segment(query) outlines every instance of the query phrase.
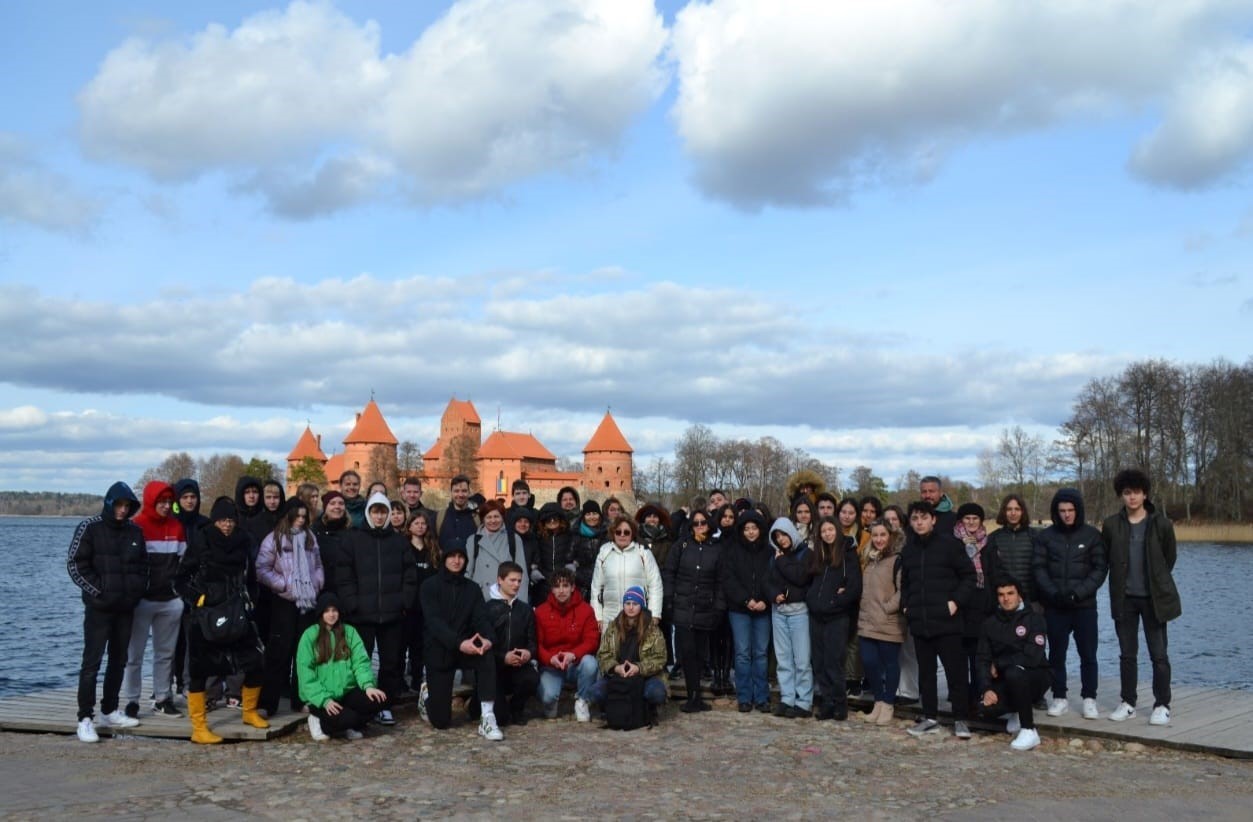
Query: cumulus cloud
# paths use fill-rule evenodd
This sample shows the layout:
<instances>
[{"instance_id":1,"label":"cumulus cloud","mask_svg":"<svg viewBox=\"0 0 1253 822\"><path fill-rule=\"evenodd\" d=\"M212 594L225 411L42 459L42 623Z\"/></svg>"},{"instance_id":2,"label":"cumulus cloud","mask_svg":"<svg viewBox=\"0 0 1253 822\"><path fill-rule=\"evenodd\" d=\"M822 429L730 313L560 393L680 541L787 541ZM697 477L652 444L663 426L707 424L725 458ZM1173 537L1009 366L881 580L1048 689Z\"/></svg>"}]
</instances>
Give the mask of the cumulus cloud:
<instances>
[{"instance_id":1,"label":"cumulus cloud","mask_svg":"<svg viewBox=\"0 0 1253 822\"><path fill-rule=\"evenodd\" d=\"M99 201L83 192L62 175L47 168L24 141L15 134L0 131L0 221L9 221L33 225L52 232L79 235L87 233L98 219L101 209Z\"/></svg>"},{"instance_id":2,"label":"cumulus cloud","mask_svg":"<svg viewBox=\"0 0 1253 822\"><path fill-rule=\"evenodd\" d=\"M814 0L715 0L690 4L677 14L671 47L680 80L674 116L703 192L743 207L826 205L841 202L862 185L929 178L949 153L978 138L1049 126L1078 118L1135 112L1169 100L1162 128L1136 149L1133 169L1151 179L1173 183L1211 181L1245 159L1253 138L1244 59L1214 57L1232 50L1238 33L1253 21L1248 4L1232 0L1186 3L1087 3L912 0L896 3L825 3ZM1182 80L1198 64L1217 59L1218 67L1192 80Z\"/></svg>"},{"instance_id":3,"label":"cumulus cloud","mask_svg":"<svg viewBox=\"0 0 1253 822\"><path fill-rule=\"evenodd\" d=\"M274 212L291 217L313 217L380 196L419 202L446 202L489 195L528 175L576 167L592 155L613 146L636 114L649 105L665 86L659 59L667 35L660 16L647 0L459 0L402 53L383 54L377 23L360 24L324 3L293 2L287 9L253 15L232 30L213 24L185 41L132 38L113 50L79 96L82 142L89 155L138 167L160 180L187 180L217 169L238 176L238 189L260 193Z\"/></svg>"}]
</instances>

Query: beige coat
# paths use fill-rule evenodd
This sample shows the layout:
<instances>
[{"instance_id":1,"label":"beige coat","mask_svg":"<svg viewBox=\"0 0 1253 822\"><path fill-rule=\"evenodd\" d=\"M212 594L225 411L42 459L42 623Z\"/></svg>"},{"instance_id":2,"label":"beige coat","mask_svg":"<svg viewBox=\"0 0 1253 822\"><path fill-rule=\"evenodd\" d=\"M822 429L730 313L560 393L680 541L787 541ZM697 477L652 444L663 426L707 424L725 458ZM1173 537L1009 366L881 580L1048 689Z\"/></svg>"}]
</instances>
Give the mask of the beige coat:
<instances>
[{"instance_id":1,"label":"beige coat","mask_svg":"<svg viewBox=\"0 0 1253 822\"><path fill-rule=\"evenodd\" d=\"M867 562L863 575L863 589L858 620L858 635L864 638L899 643L904 641L906 630L906 620L901 612L900 575L896 568L897 553L893 553Z\"/></svg>"}]
</instances>

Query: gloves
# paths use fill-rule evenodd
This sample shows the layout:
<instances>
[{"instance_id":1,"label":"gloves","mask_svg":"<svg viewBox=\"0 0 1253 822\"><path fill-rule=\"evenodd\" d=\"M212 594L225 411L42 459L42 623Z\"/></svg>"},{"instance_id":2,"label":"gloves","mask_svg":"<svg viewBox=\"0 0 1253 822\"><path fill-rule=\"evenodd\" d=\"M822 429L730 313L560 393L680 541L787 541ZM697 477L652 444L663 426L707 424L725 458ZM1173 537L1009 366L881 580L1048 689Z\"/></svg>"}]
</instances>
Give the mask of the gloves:
<instances>
[{"instance_id":1,"label":"gloves","mask_svg":"<svg viewBox=\"0 0 1253 822\"><path fill-rule=\"evenodd\" d=\"M544 580L545 577L538 567L531 569L530 577L531 583L538 583Z\"/></svg>"}]
</instances>

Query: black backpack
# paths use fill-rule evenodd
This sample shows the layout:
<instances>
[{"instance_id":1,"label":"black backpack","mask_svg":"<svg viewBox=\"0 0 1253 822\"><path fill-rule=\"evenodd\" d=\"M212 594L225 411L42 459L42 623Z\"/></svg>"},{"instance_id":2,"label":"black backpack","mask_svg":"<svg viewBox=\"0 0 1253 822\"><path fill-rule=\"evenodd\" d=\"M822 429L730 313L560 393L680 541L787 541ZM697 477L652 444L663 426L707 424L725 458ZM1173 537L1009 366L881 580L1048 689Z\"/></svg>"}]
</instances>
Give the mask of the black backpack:
<instances>
[{"instance_id":1,"label":"black backpack","mask_svg":"<svg viewBox=\"0 0 1253 822\"><path fill-rule=\"evenodd\" d=\"M637 675L630 677L609 676L606 680L606 695L604 708L607 729L628 731L651 725L650 714L644 698L644 677Z\"/></svg>"}]
</instances>

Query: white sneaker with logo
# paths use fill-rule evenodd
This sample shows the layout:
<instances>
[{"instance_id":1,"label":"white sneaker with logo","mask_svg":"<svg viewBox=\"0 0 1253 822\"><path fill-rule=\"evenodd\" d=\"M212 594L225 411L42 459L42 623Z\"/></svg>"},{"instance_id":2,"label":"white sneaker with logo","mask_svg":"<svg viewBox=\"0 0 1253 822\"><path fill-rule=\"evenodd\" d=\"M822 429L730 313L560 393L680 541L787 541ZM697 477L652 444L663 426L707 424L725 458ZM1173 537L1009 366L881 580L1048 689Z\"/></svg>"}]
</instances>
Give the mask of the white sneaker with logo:
<instances>
[{"instance_id":1,"label":"white sneaker with logo","mask_svg":"<svg viewBox=\"0 0 1253 822\"><path fill-rule=\"evenodd\" d=\"M77 736L80 742L93 743L99 742L99 737L95 729L92 717L85 717L79 721L77 727Z\"/></svg>"},{"instance_id":2,"label":"white sneaker with logo","mask_svg":"<svg viewBox=\"0 0 1253 822\"><path fill-rule=\"evenodd\" d=\"M136 718L128 717L120 710L116 710L109 714L102 714L99 723L101 727L128 728L138 726L141 722Z\"/></svg>"},{"instance_id":3,"label":"white sneaker with logo","mask_svg":"<svg viewBox=\"0 0 1253 822\"><path fill-rule=\"evenodd\" d=\"M492 741L501 741L505 738L498 726L494 715L488 714L483 714L480 719L478 734L487 740Z\"/></svg>"},{"instance_id":4,"label":"white sneaker with logo","mask_svg":"<svg viewBox=\"0 0 1253 822\"><path fill-rule=\"evenodd\" d=\"M1069 706L1068 701L1064 698L1054 698L1051 702L1046 712L1049 717L1057 717L1066 714L1069 710Z\"/></svg>"},{"instance_id":5,"label":"white sneaker with logo","mask_svg":"<svg viewBox=\"0 0 1253 822\"><path fill-rule=\"evenodd\" d=\"M576 720L583 723L589 722L591 717L590 711L590 707L587 701L581 698L576 698L574 705L574 709Z\"/></svg>"},{"instance_id":6,"label":"white sneaker with logo","mask_svg":"<svg viewBox=\"0 0 1253 822\"><path fill-rule=\"evenodd\" d=\"M1162 705L1158 705L1153 708L1149 721L1149 725L1164 726L1170 724L1170 711L1169 707Z\"/></svg>"},{"instance_id":7,"label":"white sneaker with logo","mask_svg":"<svg viewBox=\"0 0 1253 822\"><path fill-rule=\"evenodd\" d=\"M1021 729L1015 738L1011 743L1011 748L1016 751L1026 751L1036 748L1040 743L1040 739L1038 733L1035 729Z\"/></svg>"},{"instance_id":8,"label":"white sneaker with logo","mask_svg":"<svg viewBox=\"0 0 1253 822\"><path fill-rule=\"evenodd\" d=\"M1083 701L1082 714L1084 719L1092 720L1100 718L1099 710L1095 698L1085 698Z\"/></svg>"},{"instance_id":9,"label":"white sneaker with logo","mask_svg":"<svg viewBox=\"0 0 1253 822\"><path fill-rule=\"evenodd\" d=\"M1119 722L1132 718L1136 715L1136 708L1125 702L1121 702L1111 713L1108 718L1112 721Z\"/></svg>"},{"instance_id":10,"label":"white sneaker with logo","mask_svg":"<svg viewBox=\"0 0 1253 822\"><path fill-rule=\"evenodd\" d=\"M307 719L307 723L311 738L316 741L324 741L330 738L323 730L320 721L317 716L310 714Z\"/></svg>"}]
</instances>

